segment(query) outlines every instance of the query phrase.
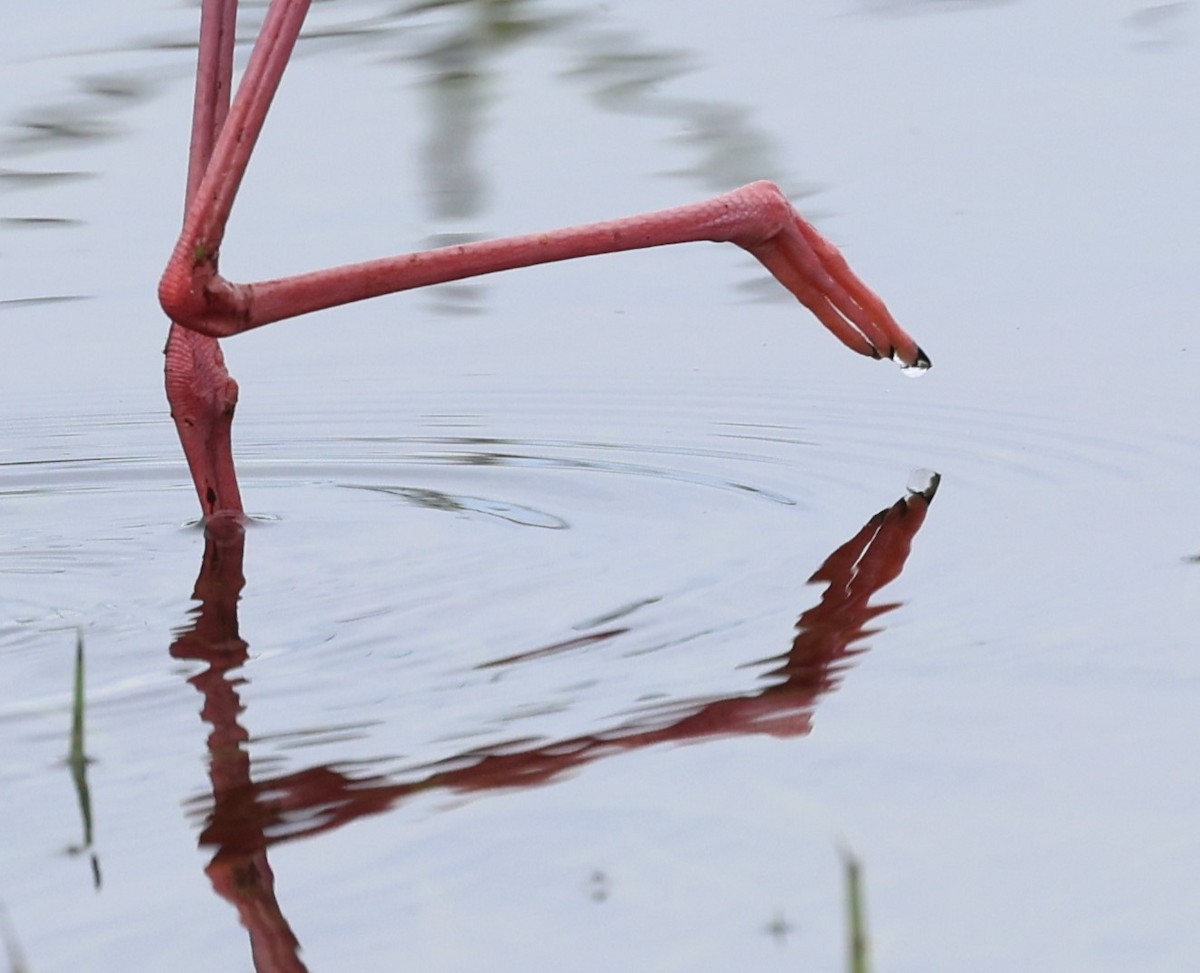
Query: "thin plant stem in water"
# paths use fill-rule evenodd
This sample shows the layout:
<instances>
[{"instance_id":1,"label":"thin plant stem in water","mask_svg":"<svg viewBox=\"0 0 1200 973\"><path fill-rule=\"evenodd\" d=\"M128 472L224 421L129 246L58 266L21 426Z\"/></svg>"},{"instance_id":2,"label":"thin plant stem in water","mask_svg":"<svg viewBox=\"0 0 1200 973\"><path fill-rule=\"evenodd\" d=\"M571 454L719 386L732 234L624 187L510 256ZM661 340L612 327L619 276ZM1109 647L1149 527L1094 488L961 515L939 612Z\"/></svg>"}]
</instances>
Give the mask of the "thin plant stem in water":
<instances>
[{"instance_id":1,"label":"thin plant stem in water","mask_svg":"<svg viewBox=\"0 0 1200 973\"><path fill-rule=\"evenodd\" d=\"M69 848L72 854L89 852L94 888L99 889L101 885L101 875L98 859L93 849L93 822L91 810L90 791L87 780L87 766L89 762L84 748L85 724L85 688L83 638L81 629L77 631L73 686L72 718L67 762L78 799L83 825L83 840L81 845Z\"/></svg>"},{"instance_id":2,"label":"thin plant stem in water","mask_svg":"<svg viewBox=\"0 0 1200 973\"><path fill-rule=\"evenodd\" d=\"M845 876L848 936L847 945L847 973L870 973L870 952L866 918L861 865L857 858L846 848L841 851Z\"/></svg>"},{"instance_id":3,"label":"thin plant stem in water","mask_svg":"<svg viewBox=\"0 0 1200 973\"><path fill-rule=\"evenodd\" d=\"M68 761L74 774L77 768L82 769L86 763L86 757L84 751L84 664L82 631L77 630L75 661L74 670L72 720Z\"/></svg>"}]
</instances>

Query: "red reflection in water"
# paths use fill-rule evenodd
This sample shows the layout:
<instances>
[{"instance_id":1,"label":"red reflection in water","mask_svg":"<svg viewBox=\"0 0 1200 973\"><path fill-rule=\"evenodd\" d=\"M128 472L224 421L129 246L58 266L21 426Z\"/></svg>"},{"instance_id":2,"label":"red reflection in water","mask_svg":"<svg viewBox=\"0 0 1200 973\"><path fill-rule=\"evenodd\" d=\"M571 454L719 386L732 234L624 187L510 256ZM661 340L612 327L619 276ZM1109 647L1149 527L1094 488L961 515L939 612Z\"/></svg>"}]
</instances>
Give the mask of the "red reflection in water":
<instances>
[{"instance_id":1,"label":"red reflection in water","mask_svg":"<svg viewBox=\"0 0 1200 973\"><path fill-rule=\"evenodd\" d=\"M244 532L233 518L210 520L206 530L206 548L193 595L198 604L192 626L177 637L170 650L172 657L206 662L209 667L189 680L205 697L201 715L209 725L211 808L199 843L217 849L206 871L216 891L235 906L250 936L255 968L261 973L304 970L297 940L278 905L266 850L274 843L338 828L360 817L386 811L410 795L434 789L475 792L543 784L599 758L656 744L694 742L736 734L805 735L819 699L838 687L854 656L866 650L860 641L881 630L868 625L898 604L869 605L870 597L900 574L938 484L936 476L924 492L913 493L872 517L853 537L830 554L809 581L827 584L819 603L800 615L790 650L756 663L771 666L761 677L770 683L758 692L672 703L605 732L551 741L471 750L416 770L417 779L400 782L383 775L353 775L326 765L261 780L253 781L238 688L244 680L232 674L247 660L248 643L239 636L237 604L243 586ZM545 653L531 652L514 663L527 664Z\"/></svg>"}]
</instances>

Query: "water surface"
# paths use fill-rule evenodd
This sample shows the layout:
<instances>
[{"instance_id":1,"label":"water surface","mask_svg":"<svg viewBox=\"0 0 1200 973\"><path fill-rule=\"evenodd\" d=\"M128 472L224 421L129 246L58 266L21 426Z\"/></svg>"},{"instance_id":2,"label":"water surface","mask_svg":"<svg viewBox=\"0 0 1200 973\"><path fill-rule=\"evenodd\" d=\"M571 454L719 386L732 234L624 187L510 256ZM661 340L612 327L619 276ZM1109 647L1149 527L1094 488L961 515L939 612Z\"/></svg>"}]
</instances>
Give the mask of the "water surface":
<instances>
[{"instance_id":1,"label":"water surface","mask_svg":"<svg viewBox=\"0 0 1200 973\"><path fill-rule=\"evenodd\" d=\"M196 10L129 0L15 14L0 41L0 705L0 896L31 969L290 969L373 969L839 969L843 928L837 842L864 858L878 969L1185 970L1199 963L1195 774L1200 531L1192 514L1200 467L1196 341L1197 18L1195 5L831 1L809 6L711 4L682 20L667 5L451 4L408 11L352 0L317 5L245 185L222 257L231 276L249 280L456 239L546 227L681 202L762 177L776 179L841 247L935 360L921 381L848 354L735 249L702 246L582 261L387 299L264 329L225 344L243 394L234 433L251 522L243 540L204 537L161 391L162 320L153 292L180 218ZM86 802L66 766L76 632L87 662ZM943 476L929 514L905 489L919 468Z\"/></svg>"}]
</instances>

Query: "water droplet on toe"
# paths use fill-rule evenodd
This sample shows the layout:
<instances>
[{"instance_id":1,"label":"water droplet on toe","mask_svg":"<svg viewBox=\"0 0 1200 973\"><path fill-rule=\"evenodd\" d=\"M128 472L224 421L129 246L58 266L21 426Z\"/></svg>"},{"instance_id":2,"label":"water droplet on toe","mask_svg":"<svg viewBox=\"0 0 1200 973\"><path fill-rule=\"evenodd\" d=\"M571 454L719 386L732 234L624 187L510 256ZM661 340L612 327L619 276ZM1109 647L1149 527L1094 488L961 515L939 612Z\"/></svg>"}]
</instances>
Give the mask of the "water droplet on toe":
<instances>
[{"instance_id":1,"label":"water droplet on toe","mask_svg":"<svg viewBox=\"0 0 1200 973\"><path fill-rule=\"evenodd\" d=\"M907 490L910 495L920 494L931 500L940 482L940 474L928 469L922 468L912 471L907 483Z\"/></svg>"},{"instance_id":2,"label":"water droplet on toe","mask_svg":"<svg viewBox=\"0 0 1200 973\"><path fill-rule=\"evenodd\" d=\"M918 347L916 360L911 364L907 364L901 363L901 371L908 377L919 377L929 370L932 364L930 360L923 350Z\"/></svg>"}]
</instances>

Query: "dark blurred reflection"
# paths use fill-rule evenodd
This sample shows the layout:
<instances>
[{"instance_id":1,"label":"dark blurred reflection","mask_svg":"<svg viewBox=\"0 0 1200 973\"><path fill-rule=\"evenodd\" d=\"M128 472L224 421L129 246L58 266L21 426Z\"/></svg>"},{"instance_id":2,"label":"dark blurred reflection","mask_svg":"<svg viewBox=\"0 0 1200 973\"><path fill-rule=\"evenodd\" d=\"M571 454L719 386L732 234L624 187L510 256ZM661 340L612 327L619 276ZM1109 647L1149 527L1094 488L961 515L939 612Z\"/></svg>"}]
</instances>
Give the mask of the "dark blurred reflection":
<instances>
[{"instance_id":1,"label":"dark blurred reflection","mask_svg":"<svg viewBox=\"0 0 1200 973\"><path fill-rule=\"evenodd\" d=\"M157 87L149 78L123 73L111 73L84 77L76 81L76 95L59 103L30 109L11 125L12 129L0 143L6 155L17 156L70 148L111 138L121 131L116 119L118 113L147 100Z\"/></svg>"},{"instance_id":2,"label":"dark blurred reflection","mask_svg":"<svg viewBox=\"0 0 1200 973\"><path fill-rule=\"evenodd\" d=\"M76 180L97 176L99 172L57 169L53 161L55 153L94 147L121 134L120 115L149 98L157 86L146 77L113 72L79 78L71 95L57 103L31 107L10 122L0 136L0 192L4 197L5 209L0 211L0 241L11 232L60 234L82 226L84 221L57 208L64 205L53 191ZM11 308L80 298L88 296L69 292L74 282L64 280L55 294L17 294L0 301L0 306ZM20 205L26 210L17 216L7 209L15 193L20 193Z\"/></svg>"},{"instance_id":3,"label":"dark blurred reflection","mask_svg":"<svg viewBox=\"0 0 1200 973\"><path fill-rule=\"evenodd\" d=\"M242 708L237 688L243 680L231 674L246 661L248 645L238 634L237 602L243 585L244 534L239 523L217 521L207 529L205 551L192 597L199 603L192 626L180 634L169 650L174 658L204 661L209 667L188 681L204 695L202 718L212 727L208 742L213 811L200 843L217 846L216 852L206 871L215 890L235 907L250 938L255 969L261 973L306 970L298 957L299 945L279 907L274 890L274 877L267 860L263 816L257 803L265 781L256 788L250 777L250 758L245 746L250 737L238 721Z\"/></svg>"},{"instance_id":4,"label":"dark blurred reflection","mask_svg":"<svg viewBox=\"0 0 1200 973\"><path fill-rule=\"evenodd\" d=\"M398 4L382 12L357 0L329 0L315 5L297 49L297 58L333 47L371 49L394 64L422 69L431 131L422 154L423 171L435 218L460 218L481 212L487 170L478 157L477 140L486 126L486 110L499 73L498 61L512 50L526 44L553 40L566 51L567 66L561 75L605 110L660 118L698 157L677 173L694 178L714 192L757 179L781 179L768 135L754 127L746 107L707 100L675 98L660 94L664 83L703 67L690 54L651 45L633 33L609 26L614 10L600 5L551 14L539 0L439 0ZM74 82L75 93L42 105L32 105L8 122L0 143L0 157L43 153L125 134L118 114L189 78L195 66L189 55L170 67L156 66L82 76ZM125 45L132 64L140 52L193 51L198 44L193 30L175 35L134 38ZM266 4L241 0L238 45L244 51L256 37ZM29 178L24 186L33 187L44 169L16 170L0 164L0 174ZM71 52L77 58L112 50L104 50Z\"/></svg>"},{"instance_id":5,"label":"dark blurred reflection","mask_svg":"<svg viewBox=\"0 0 1200 973\"><path fill-rule=\"evenodd\" d=\"M255 966L259 973L303 970L297 941L278 904L266 850L274 843L315 835L391 808L409 796L437 789L466 793L540 785L598 759L653 745L691 743L737 734L767 734L782 738L807 735L819 699L839 686L854 657L865 650L861 640L880 631L877 620L898 604L870 605L874 593L900 575L938 484L934 475L927 486L874 515L855 535L830 554L809 580L827 585L818 604L801 613L790 648L748 665L761 667L762 688L756 692L735 691L726 696L681 700L640 712L636 718L602 731L568 738L473 749L408 772L404 776L348 772L325 764L254 780L247 746L251 738L241 724L240 669L248 657L248 644L239 634L237 606L242 588L245 536L240 525L232 520L210 522L195 592L194 622L169 647L172 657L202 662L207 668L188 680L203 696L202 718L211 728L208 740L211 794L200 800L208 808L199 844L216 849L206 872L217 892L235 906L250 937ZM497 665L531 665L548 653L544 648L499 661ZM566 641L552 649L564 653L593 639Z\"/></svg>"},{"instance_id":6,"label":"dark blurred reflection","mask_svg":"<svg viewBox=\"0 0 1200 973\"><path fill-rule=\"evenodd\" d=\"M667 82L698 70L703 65L683 51L651 47L631 33L596 28L579 37L580 62L567 76L583 83L589 96L602 108L626 114L662 119L674 142L688 149L695 160L673 173L690 178L710 192L720 192L763 177L782 183L793 201L811 193L813 189L788 185L775 158L775 141L754 125L751 114L745 106L706 99L689 99L667 94Z\"/></svg>"},{"instance_id":7,"label":"dark blurred reflection","mask_svg":"<svg viewBox=\"0 0 1200 973\"><path fill-rule=\"evenodd\" d=\"M541 16L529 0L477 0L473 2L441 2L420 4L407 10L407 15L428 17L434 11L453 8L454 18L444 22L433 38L406 57L423 70L422 93L426 100L430 132L421 154L422 172L433 216L439 220L460 219L481 213L485 200L486 168L479 159L478 138L486 130L489 95L499 74L496 61L514 47L567 26L574 18ZM439 239L439 243L460 242L461 238Z\"/></svg>"},{"instance_id":8,"label":"dark blurred reflection","mask_svg":"<svg viewBox=\"0 0 1200 973\"><path fill-rule=\"evenodd\" d=\"M406 71L419 70L427 133L418 158L430 217L441 230L420 242L427 247L462 242L494 231L481 225L490 179L504 177L491 171L479 145L495 99L504 55L527 44L552 42L564 52L563 83L580 87L582 95L604 110L662 119L664 131L687 150L675 174L716 193L759 178L778 181L795 201L814 190L787 179L773 159L774 145L742 105L670 96L664 83L702 67L692 55L654 45L613 25L617 9L598 4L567 12L550 12L540 0L438 0L397 4L383 10L359 0L329 0L315 4L295 54L298 59L335 48L370 50ZM74 91L51 102L28 106L0 132L0 188L50 191L61 178L98 175L99 171L56 172L51 161L57 151L99 144L129 133L120 115L165 90L176 91L194 72L195 29L173 35L136 38L126 42L129 67L118 72L85 73L74 82ZM49 194L38 198L42 210L30 217L0 213L0 229L60 230L79 224L74 214L54 211L57 201ZM256 36L267 4L241 0L237 46L243 55ZM486 284L460 284L432 293L438 307L448 310L472 310L474 299ZM113 50L71 51L72 63ZM180 51L179 61L163 66L163 52ZM394 164L407 171L413 160L398 157ZM529 106L507 106L511 110L529 110ZM469 233L453 223L469 223ZM415 243L397 240L398 249Z\"/></svg>"},{"instance_id":9,"label":"dark blurred reflection","mask_svg":"<svg viewBox=\"0 0 1200 973\"><path fill-rule=\"evenodd\" d=\"M1144 3L1126 17L1125 23L1133 35L1133 47L1150 50L1171 47L1182 40L1188 12L1194 4L1185 0L1178 0L1178 2Z\"/></svg>"}]
</instances>

